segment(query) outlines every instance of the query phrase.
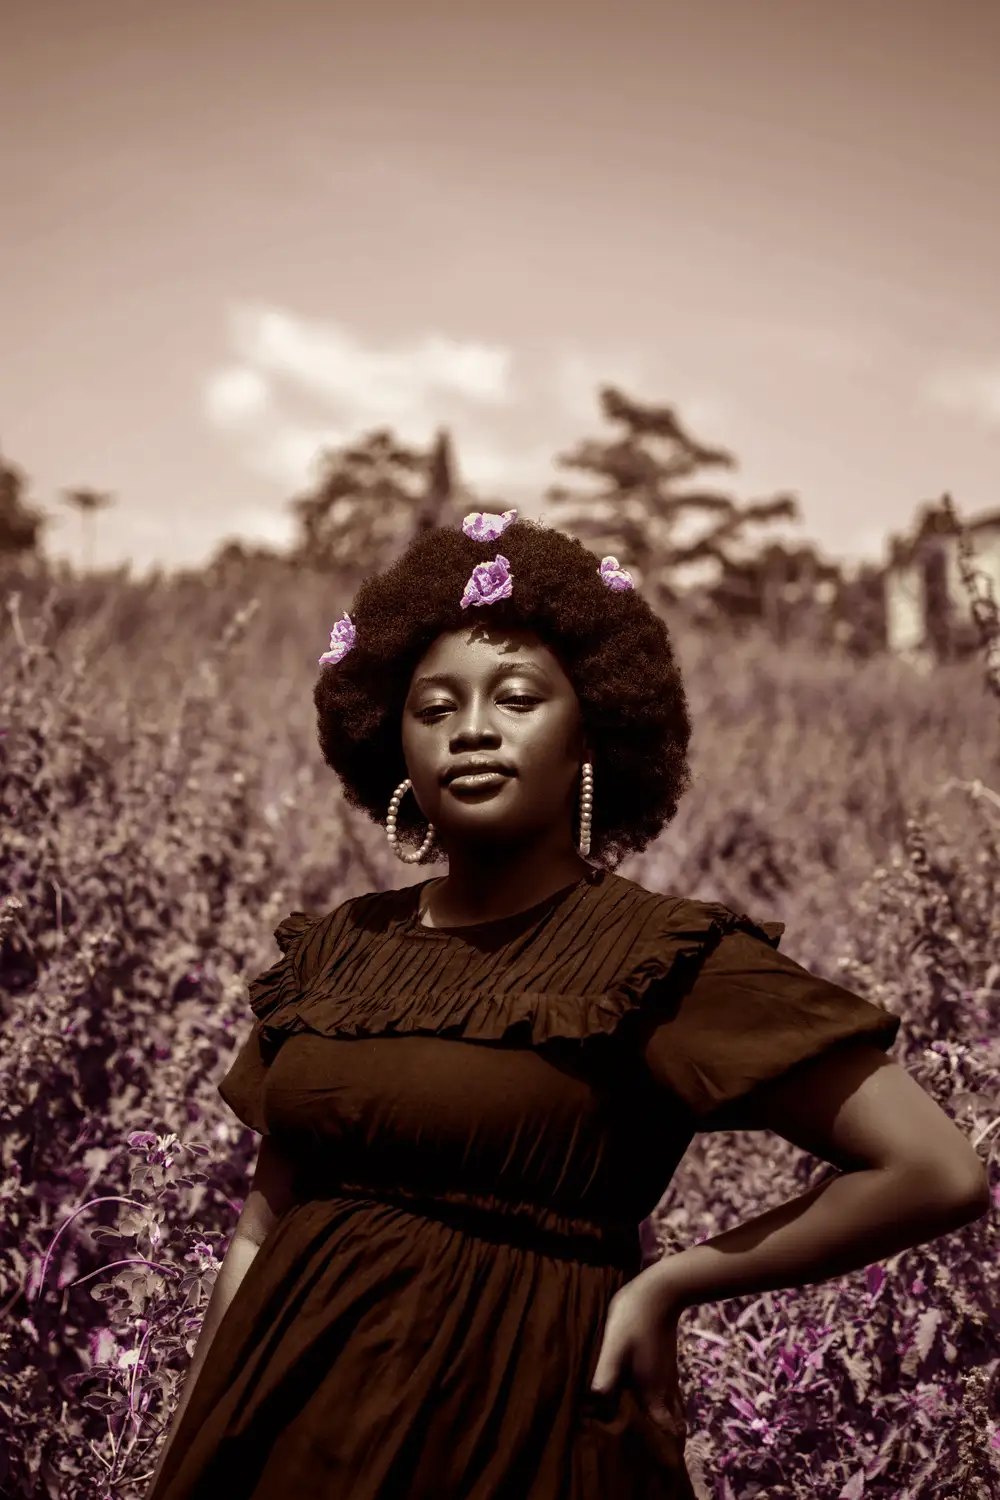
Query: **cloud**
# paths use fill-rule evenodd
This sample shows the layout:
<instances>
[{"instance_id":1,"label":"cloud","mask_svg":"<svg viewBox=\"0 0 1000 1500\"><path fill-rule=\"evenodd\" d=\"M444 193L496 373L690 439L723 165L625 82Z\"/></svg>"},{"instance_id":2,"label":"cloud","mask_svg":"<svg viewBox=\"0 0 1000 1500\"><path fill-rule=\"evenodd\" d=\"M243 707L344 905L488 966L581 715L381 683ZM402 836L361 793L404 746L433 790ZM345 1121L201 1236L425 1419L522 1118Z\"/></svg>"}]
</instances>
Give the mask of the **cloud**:
<instances>
[{"instance_id":1,"label":"cloud","mask_svg":"<svg viewBox=\"0 0 1000 1500\"><path fill-rule=\"evenodd\" d=\"M1000 361L992 365L960 367L956 365L936 372L925 382L924 395L930 403L946 410L970 417L988 426L1000 426Z\"/></svg>"},{"instance_id":2,"label":"cloud","mask_svg":"<svg viewBox=\"0 0 1000 1500\"><path fill-rule=\"evenodd\" d=\"M274 306L242 306L232 312L229 360L206 379L202 394L205 419L231 442L247 467L293 493L312 480L319 455L376 427L390 427L402 442L424 448L443 425L454 435L461 476L493 500L513 495L522 503L566 475L552 465L555 453L581 436L606 431L596 395L601 384L616 384L639 399L656 399L661 386L644 357L627 351L593 352L569 345L546 355L516 383L512 350L475 340L461 341L438 332L392 343L367 341L340 322L315 322ZM675 407L699 437L720 429L726 412L707 392L683 384Z\"/></svg>"},{"instance_id":3,"label":"cloud","mask_svg":"<svg viewBox=\"0 0 1000 1500\"><path fill-rule=\"evenodd\" d=\"M397 423L415 417L425 417L434 398L454 396L477 405L500 406L511 398L511 351L497 346L459 341L433 333L417 341L381 348L370 346L339 323L316 323L276 308L241 308L233 317L233 341L247 365L273 378L280 379L358 419Z\"/></svg>"},{"instance_id":4,"label":"cloud","mask_svg":"<svg viewBox=\"0 0 1000 1500\"><path fill-rule=\"evenodd\" d=\"M213 423L220 427L238 426L249 420L259 418L270 404L271 394L268 382L260 372L242 364L235 364L214 374L207 380L204 396L206 410Z\"/></svg>"},{"instance_id":5,"label":"cloud","mask_svg":"<svg viewBox=\"0 0 1000 1500\"><path fill-rule=\"evenodd\" d=\"M512 352L504 347L431 333L421 338L376 347L338 322L314 322L277 307L243 307L234 310L230 329L235 362L211 374L203 388L204 412L211 425L238 438L243 459L255 470L287 486L296 487L307 478L320 451L350 440L375 427L389 426L403 442L426 446L436 429L445 424L455 433L463 473L474 483L517 483L525 469L524 457L513 457L483 423L513 403Z\"/></svg>"}]
</instances>

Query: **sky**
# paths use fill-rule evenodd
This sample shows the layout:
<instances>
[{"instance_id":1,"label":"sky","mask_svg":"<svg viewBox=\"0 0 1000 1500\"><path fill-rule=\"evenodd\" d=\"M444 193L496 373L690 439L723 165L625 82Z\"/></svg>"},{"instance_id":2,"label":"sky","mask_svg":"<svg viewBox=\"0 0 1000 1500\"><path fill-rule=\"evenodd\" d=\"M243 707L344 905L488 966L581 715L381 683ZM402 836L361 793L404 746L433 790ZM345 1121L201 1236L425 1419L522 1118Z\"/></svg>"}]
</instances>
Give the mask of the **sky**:
<instances>
[{"instance_id":1,"label":"sky","mask_svg":"<svg viewBox=\"0 0 1000 1500\"><path fill-rule=\"evenodd\" d=\"M173 0L34 0L5 14L0 69L0 451L31 475L33 500L56 517L45 551L80 561L80 520L58 498L71 485L111 491L117 503L98 517L96 564L198 566L228 537L284 546L294 535L286 500L308 488L320 450L384 424L416 444L449 425L464 476L490 498L544 515L543 489L561 477L553 458L583 438L611 435L597 408L597 386L616 381L634 398L672 404L699 440L731 448L740 467L722 480L738 500L790 489L800 497L802 525L767 533L815 541L831 558L877 557L923 502L950 489L963 516L996 509L1000 490L1000 7L983 0L716 0L593 5L590 0L509 0L502 6L338 0Z\"/></svg>"}]
</instances>

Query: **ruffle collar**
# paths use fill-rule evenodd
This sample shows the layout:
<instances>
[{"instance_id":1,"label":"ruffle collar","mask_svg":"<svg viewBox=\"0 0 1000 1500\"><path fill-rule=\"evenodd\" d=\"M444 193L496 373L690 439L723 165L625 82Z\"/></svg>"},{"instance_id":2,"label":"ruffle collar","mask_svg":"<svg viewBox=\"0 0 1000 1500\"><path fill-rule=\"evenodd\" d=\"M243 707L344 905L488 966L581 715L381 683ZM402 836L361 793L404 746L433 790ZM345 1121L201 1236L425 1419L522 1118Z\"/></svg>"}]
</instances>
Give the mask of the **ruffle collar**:
<instances>
[{"instance_id":1,"label":"ruffle collar","mask_svg":"<svg viewBox=\"0 0 1000 1500\"><path fill-rule=\"evenodd\" d=\"M291 1034L306 1032L347 1039L422 1033L482 1042L539 1046L557 1039L581 1041L614 1033L627 1016L635 1015L674 978L686 987L700 964L726 934L740 929L778 948L785 924L760 923L721 904L654 893L623 877L599 871L512 918L456 929L423 927L417 914L421 885L356 897L324 916L296 910L283 920L273 932L283 958L249 983L250 1005L264 1042L275 1047Z\"/></svg>"}]
</instances>

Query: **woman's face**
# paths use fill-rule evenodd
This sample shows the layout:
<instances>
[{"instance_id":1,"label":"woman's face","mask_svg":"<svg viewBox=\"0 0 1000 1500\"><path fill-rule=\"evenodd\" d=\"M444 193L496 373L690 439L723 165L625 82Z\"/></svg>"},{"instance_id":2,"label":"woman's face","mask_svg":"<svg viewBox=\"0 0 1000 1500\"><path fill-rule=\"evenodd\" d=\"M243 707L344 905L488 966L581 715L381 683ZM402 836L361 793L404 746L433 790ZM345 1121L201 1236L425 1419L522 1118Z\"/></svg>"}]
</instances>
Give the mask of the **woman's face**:
<instances>
[{"instance_id":1,"label":"woman's face","mask_svg":"<svg viewBox=\"0 0 1000 1500\"><path fill-rule=\"evenodd\" d=\"M416 667L403 710L402 747L414 794L424 817L434 824L442 849L496 843L507 846L545 840L548 846L564 831L567 848L573 844L581 762L589 757L577 695L554 653L530 630L494 629L478 624L439 636ZM458 761L496 761L507 773L488 786L475 787L448 780Z\"/></svg>"}]
</instances>

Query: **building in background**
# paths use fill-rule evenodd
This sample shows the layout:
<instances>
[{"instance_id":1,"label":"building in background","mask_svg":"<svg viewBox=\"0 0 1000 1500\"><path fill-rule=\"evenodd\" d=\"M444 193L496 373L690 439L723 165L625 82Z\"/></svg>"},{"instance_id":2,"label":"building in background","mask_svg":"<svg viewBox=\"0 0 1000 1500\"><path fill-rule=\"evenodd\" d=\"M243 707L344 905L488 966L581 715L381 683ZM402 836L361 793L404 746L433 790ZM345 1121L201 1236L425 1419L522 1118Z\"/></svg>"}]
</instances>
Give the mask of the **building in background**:
<instances>
[{"instance_id":1,"label":"building in background","mask_svg":"<svg viewBox=\"0 0 1000 1500\"><path fill-rule=\"evenodd\" d=\"M940 661L975 647L977 636L970 600L959 569L958 539L943 502L923 507L909 536L890 535L884 580L887 647L902 655L931 655ZM1000 598L1000 509L961 522L972 546L974 569L990 581L995 597Z\"/></svg>"}]
</instances>

